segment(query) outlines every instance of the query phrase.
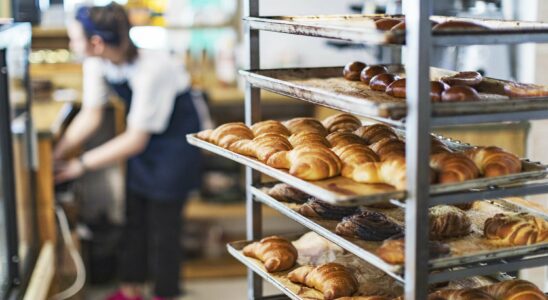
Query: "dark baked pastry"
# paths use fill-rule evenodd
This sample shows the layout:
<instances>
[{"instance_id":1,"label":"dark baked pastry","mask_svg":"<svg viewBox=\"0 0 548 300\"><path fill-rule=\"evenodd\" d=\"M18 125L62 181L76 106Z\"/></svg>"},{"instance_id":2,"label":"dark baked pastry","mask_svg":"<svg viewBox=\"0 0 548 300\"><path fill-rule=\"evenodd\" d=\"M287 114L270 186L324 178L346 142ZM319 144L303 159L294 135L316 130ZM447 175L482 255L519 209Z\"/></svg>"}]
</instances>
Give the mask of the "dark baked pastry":
<instances>
[{"instance_id":1,"label":"dark baked pastry","mask_svg":"<svg viewBox=\"0 0 548 300\"><path fill-rule=\"evenodd\" d=\"M471 222L466 213L457 207L445 205L440 205L429 208L430 239L435 240L441 240L443 239L457 237L469 234L471 229Z\"/></svg>"},{"instance_id":2,"label":"dark baked pastry","mask_svg":"<svg viewBox=\"0 0 548 300\"><path fill-rule=\"evenodd\" d=\"M449 86L460 85L475 86L481 83L483 79L482 75L480 73L473 71L468 71L464 72L460 72L454 75L450 76L443 76L440 80L445 83L451 85Z\"/></svg>"},{"instance_id":3,"label":"dark baked pastry","mask_svg":"<svg viewBox=\"0 0 548 300\"><path fill-rule=\"evenodd\" d=\"M345 236L355 236L361 239L371 241L381 241L395 235L403 233L403 228L388 218L382 213L371 211L362 211L362 212L343 218L342 222L339 223L336 228L336 233Z\"/></svg>"},{"instance_id":4,"label":"dark baked pastry","mask_svg":"<svg viewBox=\"0 0 548 300\"><path fill-rule=\"evenodd\" d=\"M393 81L390 85L389 84L386 88L386 92L388 95L393 96L399 98L406 98L406 80L407 79L404 78Z\"/></svg>"},{"instance_id":5,"label":"dark baked pastry","mask_svg":"<svg viewBox=\"0 0 548 300\"><path fill-rule=\"evenodd\" d=\"M269 195L279 201L283 202L292 203L296 203L300 204L305 203L311 196L287 184L283 183L278 183L268 190L268 195Z\"/></svg>"},{"instance_id":6,"label":"dark baked pastry","mask_svg":"<svg viewBox=\"0 0 548 300\"><path fill-rule=\"evenodd\" d=\"M443 102L450 102L471 101L476 101L480 99L479 95L474 88L467 86L461 85L459 86L455 86L451 87L443 92L441 99Z\"/></svg>"},{"instance_id":7,"label":"dark baked pastry","mask_svg":"<svg viewBox=\"0 0 548 300\"><path fill-rule=\"evenodd\" d=\"M310 199L304 204L299 208L298 212L303 215L308 217L328 219L331 220L340 220L344 217L356 213L357 209L356 207L342 206L338 206L332 205L323 201L313 198Z\"/></svg>"},{"instance_id":8,"label":"dark baked pastry","mask_svg":"<svg viewBox=\"0 0 548 300\"><path fill-rule=\"evenodd\" d=\"M348 63L344 68L343 73L344 78L351 81L359 81L360 79L360 74L362 70L366 67L366 64L362 62L356 61Z\"/></svg>"},{"instance_id":9,"label":"dark baked pastry","mask_svg":"<svg viewBox=\"0 0 548 300\"><path fill-rule=\"evenodd\" d=\"M384 66L378 65L372 65L374 66L369 66L363 69L360 75L360 80L366 84L369 85L372 78L380 74L388 73L388 69Z\"/></svg>"},{"instance_id":10,"label":"dark baked pastry","mask_svg":"<svg viewBox=\"0 0 548 300\"><path fill-rule=\"evenodd\" d=\"M388 263L393 264L403 264L405 260L405 240L403 235L392 237L384 241L382 245L378 248L376 252L379 257ZM435 258L442 257L447 255L451 252L448 245L437 241L429 241L428 244L429 250L429 254L430 258Z\"/></svg>"},{"instance_id":11,"label":"dark baked pastry","mask_svg":"<svg viewBox=\"0 0 548 300\"><path fill-rule=\"evenodd\" d=\"M378 91L385 92L387 87L393 82L399 79L399 77L393 74L388 73L385 73L374 76L369 83L370 89Z\"/></svg>"},{"instance_id":12,"label":"dark baked pastry","mask_svg":"<svg viewBox=\"0 0 548 300\"><path fill-rule=\"evenodd\" d=\"M510 246L529 245L548 241L548 222L541 218L525 213L516 213L514 214L497 214L485 221L484 230L484 234L486 238L500 245Z\"/></svg>"},{"instance_id":13,"label":"dark baked pastry","mask_svg":"<svg viewBox=\"0 0 548 300\"><path fill-rule=\"evenodd\" d=\"M432 102L440 102L441 100L441 96L444 91L450 88L450 86L445 83L441 81L431 81L431 90L430 95Z\"/></svg>"}]
</instances>

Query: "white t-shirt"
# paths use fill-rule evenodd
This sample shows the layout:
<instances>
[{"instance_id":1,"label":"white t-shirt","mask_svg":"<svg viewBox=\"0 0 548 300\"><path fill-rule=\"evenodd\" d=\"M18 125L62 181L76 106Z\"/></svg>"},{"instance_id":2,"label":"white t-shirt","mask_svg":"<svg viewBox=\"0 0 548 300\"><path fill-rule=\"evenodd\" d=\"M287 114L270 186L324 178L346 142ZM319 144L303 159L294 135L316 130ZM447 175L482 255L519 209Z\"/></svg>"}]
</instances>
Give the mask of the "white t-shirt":
<instances>
[{"instance_id":1,"label":"white t-shirt","mask_svg":"<svg viewBox=\"0 0 548 300\"><path fill-rule=\"evenodd\" d=\"M181 62L176 60L166 53L161 51L145 50L140 50L137 58L130 64L116 65L107 60L95 57L87 58L83 64L83 107L90 107L104 106L107 102L110 89L107 82L118 83L128 82L133 92L131 106L127 119L127 127L144 130L150 133L162 133L167 127L174 107L175 97L190 87L190 78Z\"/></svg>"}]
</instances>

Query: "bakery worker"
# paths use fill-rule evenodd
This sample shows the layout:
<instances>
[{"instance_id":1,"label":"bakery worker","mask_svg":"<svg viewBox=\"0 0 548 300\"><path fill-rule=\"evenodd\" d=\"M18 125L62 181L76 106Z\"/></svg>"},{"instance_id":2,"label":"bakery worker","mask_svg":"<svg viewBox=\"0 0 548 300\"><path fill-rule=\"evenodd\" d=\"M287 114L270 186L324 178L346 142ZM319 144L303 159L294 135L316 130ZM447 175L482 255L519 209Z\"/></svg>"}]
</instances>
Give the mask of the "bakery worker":
<instances>
[{"instance_id":1,"label":"bakery worker","mask_svg":"<svg viewBox=\"0 0 548 300\"><path fill-rule=\"evenodd\" d=\"M175 298L180 294L179 281L181 254L180 240L182 207L189 192L198 187L200 179L200 152L185 141L185 134L200 131L200 112L204 104L191 94L189 86L190 80L182 65L175 62L165 52L138 50L129 37L130 22L122 6L112 3L103 7L82 7L77 11L76 20L68 28L71 50L83 58L83 101L81 110L55 148L56 169L55 180L59 183L79 177L86 172L96 170L126 160L126 222L121 247L120 266L121 288L109 300L141 299L142 286L149 277L153 279L157 299ZM68 153L82 145L99 128L108 96L112 92L125 102L127 127L124 132L101 145L82 154L78 159L63 160Z\"/></svg>"}]
</instances>

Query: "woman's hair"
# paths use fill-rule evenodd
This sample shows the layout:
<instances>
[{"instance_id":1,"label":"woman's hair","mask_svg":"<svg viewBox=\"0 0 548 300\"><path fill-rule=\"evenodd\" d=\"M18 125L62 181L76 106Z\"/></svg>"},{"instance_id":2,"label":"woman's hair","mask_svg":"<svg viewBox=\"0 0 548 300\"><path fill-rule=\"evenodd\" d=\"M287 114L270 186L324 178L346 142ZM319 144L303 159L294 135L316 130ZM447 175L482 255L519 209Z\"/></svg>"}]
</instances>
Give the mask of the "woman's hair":
<instances>
[{"instance_id":1,"label":"woman's hair","mask_svg":"<svg viewBox=\"0 0 548 300\"><path fill-rule=\"evenodd\" d=\"M106 44L116 47L124 51L126 60L131 62L136 58L138 54L136 46L130 38L129 33L131 25L127 14L123 7L116 3L113 2L103 7L96 6L90 7L85 6L78 9L75 19L81 23L87 37L90 38L95 35L101 37Z\"/></svg>"}]
</instances>

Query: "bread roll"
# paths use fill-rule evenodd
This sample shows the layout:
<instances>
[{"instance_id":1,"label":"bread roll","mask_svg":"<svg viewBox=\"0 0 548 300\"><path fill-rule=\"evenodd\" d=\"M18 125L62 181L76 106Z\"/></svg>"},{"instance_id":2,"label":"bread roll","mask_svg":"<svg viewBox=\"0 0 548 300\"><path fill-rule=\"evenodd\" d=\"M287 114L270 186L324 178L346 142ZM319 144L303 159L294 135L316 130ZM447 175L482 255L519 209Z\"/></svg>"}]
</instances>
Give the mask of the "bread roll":
<instances>
[{"instance_id":1,"label":"bread roll","mask_svg":"<svg viewBox=\"0 0 548 300\"><path fill-rule=\"evenodd\" d=\"M372 65L374 66L369 66L363 69L360 75L360 80L364 83L368 85L370 84L371 79L377 75L381 74L388 73L388 69L384 66L378 65Z\"/></svg>"},{"instance_id":2,"label":"bread roll","mask_svg":"<svg viewBox=\"0 0 548 300\"><path fill-rule=\"evenodd\" d=\"M359 81L360 79L360 74L362 70L366 67L366 64L362 62L356 61L352 62L351 62L346 65L345 66L343 72L343 77L348 80L353 81Z\"/></svg>"}]
</instances>

